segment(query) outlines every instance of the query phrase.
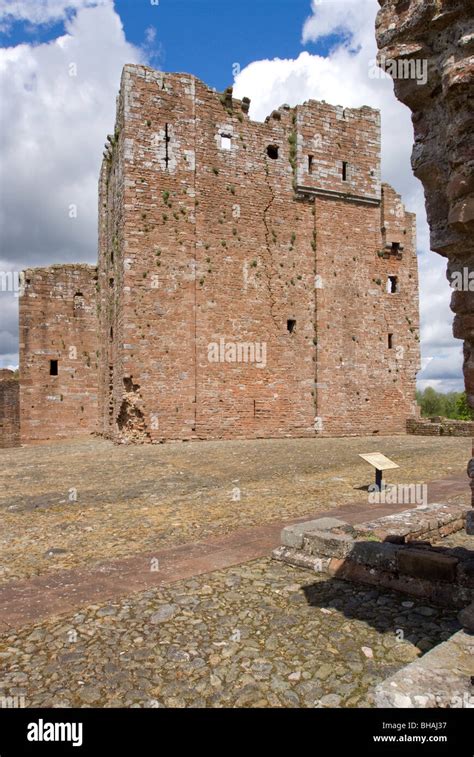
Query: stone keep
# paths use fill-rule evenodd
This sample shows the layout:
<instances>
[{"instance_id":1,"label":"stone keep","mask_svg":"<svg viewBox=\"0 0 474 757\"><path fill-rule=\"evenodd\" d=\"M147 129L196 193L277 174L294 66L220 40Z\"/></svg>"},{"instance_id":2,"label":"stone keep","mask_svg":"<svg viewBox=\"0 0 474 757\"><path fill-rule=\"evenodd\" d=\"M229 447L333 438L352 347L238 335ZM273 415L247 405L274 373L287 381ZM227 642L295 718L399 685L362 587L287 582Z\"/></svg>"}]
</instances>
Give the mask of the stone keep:
<instances>
[{"instance_id":1,"label":"stone keep","mask_svg":"<svg viewBox=\"0 0 474 757\"><path fill-rule=\"evenodd\" d=\"M372 108L346 109L313 100L293 108L283 105L262 123L248 119L249 100L235 100L230 88L220 95L190 74L164 74L143 66L127 65L123 71L114 133L108 136L99 182L99 266L63 266L28 271L21 306L22 429L23 441L96 431L122 441L348 435L405 433L407 418L416 418L415 381L419 365L418 284L414 214L406 212L398 194L380 180L380 114Z\"/></svg>"}]
</instances>

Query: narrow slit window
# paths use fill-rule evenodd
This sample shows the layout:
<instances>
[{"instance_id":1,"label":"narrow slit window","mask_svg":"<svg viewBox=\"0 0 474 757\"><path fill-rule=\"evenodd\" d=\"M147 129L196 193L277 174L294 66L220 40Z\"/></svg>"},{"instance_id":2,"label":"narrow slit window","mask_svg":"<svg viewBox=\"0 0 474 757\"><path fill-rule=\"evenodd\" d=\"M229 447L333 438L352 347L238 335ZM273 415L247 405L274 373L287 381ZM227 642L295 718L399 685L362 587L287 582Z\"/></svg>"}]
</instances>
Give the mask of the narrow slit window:
<instances>
[{"instance_id":1,"label":"narrow slit window","mask_svg":"<svg viewBox=\"0 0 474 757\"><path fill-rule=\"evenodd\" d=\"M112 420L114 413L113 387L113 376L114 374L113 365L109 365L109 395L108 406L109 416Z\"/></svg>"},{"instance_id":2,"label":"narrow slit window","mask_svg":"<svg viewBox=\"0 0 474 757\"><path fill-rule=\"evenodd\" d=\"M222 134L221 137L221 149L230 151L232 147L232 139L230 135L226 134Z\"/></svg>"},{"instance_id":3,"label":"narrow slit window","mask_svg":"<svg viewBox=\"0 0 474 757\"><path fill-rule=\"evenodd\" d=\"M393 349L393 341L394 341L392 332L391 334L390 332L388 335L388 349Z\"/></svg>"},{"instance_id":4,"label":"narrow slit window","mask_svg":"<svg viewBox=\"0 0 474 757\"><path fill-rule=\"evenodd\" d=\"M50 360L50 367L49 372L51 376L57 376L58 374L58 360Z\"/></svg>"},{"instance_id":5,"label":"narrow slit window","mask_svg":"<svg viewBox=\"0 0 474 757\"><path fill-rule=\"evenodd\" d=\"M279 153L279 149L277 145L268 145L267 150L267 154L269 158L274 160L278 159Z\"/></svg>"},{"instance_id":6,"label":"narrow slit window","mask_svg":"<svg viewBox=\"0 0 474 757\"><path fill-rule=\"evenodd\" d=\"M314 159L313 155L309 155L308 158L308 173L311 174L313 173L313 163Z\"/></svg>"},{"instance_id":7,"label":"narrow slit window","mask_svg":"<svg viewBox=\"0 0 474 757\"><path fill-rule=\"evenodd\" d=\"M294 319L288 319L287 322L287 329L290 334L291 334L294 332L296 325L296 320Z\"/></svg>"},{"instance_id":8,"label":"narrow slit window","mask_svg":"<svg viewBox=\"0 0 474 757\"><path fill-rule=\"evenodd\" d=\"M348 177L348 163L347 161L343 161L342 166L342 179L343 181L347 181Z\"/></svg>"},{"instance_id":9,"label":"narrow slit window","mask_svg":"<svg viewBox=\"0 0 474 757\"><path fill-rule=\"evenodd\" d=\"M401 251L400 248L400 242L392 242L391 249L392 253L398 253Z\"/></svg>"},{"instance_id":10,"label":"narrow slit window","mask_svg":"<svg viewBox=\"0 0 474 757\"><path fill-rule=\"evenodd\" d=\"M387 286L387 292L391 294L397 293L398 291L398 278L395 276L390 276L388 277Z\"/></svg>"},{"instance_id":11,"label":"narrow slit window","mask_svg":"<svg viewBox=\"0 0 474 757\"><path fill-rule=\"evenodd\" d=\"M170 143L169 127L168 123L166 123L165 128L165 161L166 169L168 169L169 161L170 161L169 154L169 141Z\"/></svg>"},{"instance_id":12,"label":"narrow slit window","mask_svg":"<svg viewBox=\"0 0 474 757\"><path fill-rule=\"evenodd\" d=\"M109 286L110 288L114 288L114 278L112 277L110 278L109 279Z\"/></svg>"}]
</instances>

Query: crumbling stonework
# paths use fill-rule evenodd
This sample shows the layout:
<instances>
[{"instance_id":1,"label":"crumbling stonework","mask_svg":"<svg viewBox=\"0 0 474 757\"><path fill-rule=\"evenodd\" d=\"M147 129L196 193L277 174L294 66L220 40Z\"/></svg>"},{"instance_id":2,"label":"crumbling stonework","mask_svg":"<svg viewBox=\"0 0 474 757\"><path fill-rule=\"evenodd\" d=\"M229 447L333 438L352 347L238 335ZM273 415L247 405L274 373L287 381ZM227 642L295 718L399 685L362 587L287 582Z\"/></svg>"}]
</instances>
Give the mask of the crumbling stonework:
<instances>
[{"instance_id":1,"label":"crumbling stonework","mask_svg":"<svg viewBox=\"0 0 474 757\"><path fill-rule=\"evenodd\" d=\"M415 380L419 365L418 283L414 215L406 211L397 192L380 181L380 115L372 108L346 109L314 101L292 108L284 104L260 124L248 118L249 101L233 99L231 87L220 95L191 75L162 73L143 66L124 66L114 133L108 135L99 182L99 251L97 296L93 287L94 269L55 269L61 284L57 298L43 271L31 276L22 301L23 364L27 371L23 414L26 438L75 431L70 409L41 426L44 409L67 399L84 414L83 430L94 429L94 392L98 386L98 431L118 441L153 442L176 439L244 438L405 433L407 418L416 418ZM93 354L98 343L98 379L94 362L80 369L87 405L70 393L79 383L68 372L67 346L78 341L70 313L61 321L62 307L79 287L68 283L79 270L85 278L87 320L80 353ZM45 367L53 355L67 366L64 392L44 382ZM46 339L48 349L38 343L39 334Z\"/></svg>"},{"instance_id":2,"label":"crumbling stonework","mask_svg":"<svg viewBox=\"0 0 474 757\"><path fill-rule=\"evenodd\" d=\"M457 436L470 437L474 436L474 421L453 420L446 418L434 417L436 418L408 419L407 424L407 432L410 434L432 436Z\"/></svg>"},{"instance_id":3,"label":"crumbling stonework","mask_svg":"<svg viewBox=\"0 0 474 757\"><path fill-rule=\"evenodd\" d=\"M231 88L221 96L191 75L166 74L141 66L124 67L115 130L108 138L100 179L99 311L101 352L99 392L100 430L114 439L149 441L174 439L405 433L406 417L416 417L415 378L419 366L417 273L414 215L407 213L394 189L380 183L380 118L371 108L345 109L311 101L293 109L283 105L261 124L248 120L248 101L233 99Z\"/></svg>"},{"instance_id":4,"label":"crumbling stonework","mask_svg":"<svg viewBox=\"0 0 474 757\"><path fill-rule=\"evenodd\" d=\"M13 371L6 369L0 369L0 448L13 447L19 446L20 442L20 414L19 405L20 397L19 382L15 377Z\"/></svg>"},{"instance_id":5,"label":"crumbling stonework","mask_svg":"<svg viewBox=\"0 0 474 757\"><path fill-rule=\"evenodd\" d=\"M454 336L464 340L464 377L469 404L474 408L474 222L473 125L472 104L474 92L474 37L472 31L473 4L464 0L379 0L380 8L376 24L379 55L395 61L426 60L428 64L428 80L424 85L412 78L395 78L394 83L395 95L411 109L415 135L412 163L415 174L424 186L432 249L448 259L447 277L452 283L454 273L461 273L464 281L473 280L473 285L453 292L451 307L455 314ZM471 515L468 526L474 534L474 519ZM474 507L474 479L471 483ZM469 470L472 479L474 467L471 463Z\"/></svg>"},{"instance_id":6,"label":"crumbling stonework","mask_svg":"<svg viewBox=\"0 0 474 757\"><path fill-rule=\"evenodd\" d=\"M87 265L62 265L25 271L24 291L20 297L20 372L21 394L21 435L24 442L68 437L91 433L97 429L97 415L98 351L96 297L97 269Z\"/></svg>"},{"instance_id":7,"label":"crumbling stonework","mask_svg":"<svg viewBox=\"0 0 474 757\"><path fill-rule=\"evenodd\" d=\"M337 518L322 518L285 527L281 535L282 545L273 551L273 557L293 565L346 580L382 586L427 600L431 603L463 608L469 605L474 598L474 564L471 553L464 549L446 547L439 544L441 538L464 529L466 514L464 507L455 503L448 505L436 504L424 505L356 525L351 525Z\"/></svg>"}]
</instances>

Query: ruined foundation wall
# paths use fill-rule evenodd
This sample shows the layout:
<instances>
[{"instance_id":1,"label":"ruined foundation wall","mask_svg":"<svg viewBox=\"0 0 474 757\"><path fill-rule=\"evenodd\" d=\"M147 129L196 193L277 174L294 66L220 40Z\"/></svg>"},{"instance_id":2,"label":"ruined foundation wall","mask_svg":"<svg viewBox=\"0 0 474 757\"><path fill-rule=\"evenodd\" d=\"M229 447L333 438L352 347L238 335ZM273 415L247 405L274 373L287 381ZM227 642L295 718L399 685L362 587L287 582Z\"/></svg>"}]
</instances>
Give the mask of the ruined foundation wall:
<instances>
[{"instance_id":1,"label":"ruined foundation wall","mask_svg":"<svg viewBox=\"0 0 474 757\"><path fill-rule=\"evenodd\" d=\"M424 418L417 420L409 419L407 422L407 432L416 435L443 436L451 436L474 437L474 422L459 420L453 420L445 418Z\"/></svg>"},{"instance_id":2,"label":"ruined foundation wall","mask_svg":"<svg viewBox=\"0 0 474 757\"><path fill-rule=\"evenodd\" d=\"M23 442L71 437L91 433L97 430L97 391L98 347L96 297L97 268L86 265L59 265L26 270L24 291L20 297L20 366L21 388L21 436Z\"/></svg>"},{"instance_id":3,"label":"ruined foundation wall","mask_svg":"<svg viewBox=\"0 0 474 757\"><path fill-rule=\"evenodd\" d=\"M164 74L141 66L125 66L122 79L116 131L107 150L101 174L100 275L101 341L107 340L114 380L107 375L105 357L101 362L101 426L116 438L144 441L168 439L291 436L404 432L407 417L416 415L414 378L418 367L418 312L414 222L390 187L381 192L379 114L368 108L348 110L314 102L292 109L284 105L262 124L248 120L248 104L216 93L190 75ZM399 292L385 292L389 275L397 276ZM235 359L239 346L251 357L250 361ZM392 240L403 248L392 255ZM218 360L209 359L214 344ZM388 334L394 335L389 349Z\"/></svg>"},{"instance_id":4,"label":"ruined foundation wall","mask_svg":"<svg viewBox=\"0 0 474 757\"><path fill-rule=\"evenodd\" d=\"M13 372L7 369L0 369L0 448L16 447L20 445L20 412L19 405L20 399L19 382L14 376Z\"/></svg>"}]
</instances>

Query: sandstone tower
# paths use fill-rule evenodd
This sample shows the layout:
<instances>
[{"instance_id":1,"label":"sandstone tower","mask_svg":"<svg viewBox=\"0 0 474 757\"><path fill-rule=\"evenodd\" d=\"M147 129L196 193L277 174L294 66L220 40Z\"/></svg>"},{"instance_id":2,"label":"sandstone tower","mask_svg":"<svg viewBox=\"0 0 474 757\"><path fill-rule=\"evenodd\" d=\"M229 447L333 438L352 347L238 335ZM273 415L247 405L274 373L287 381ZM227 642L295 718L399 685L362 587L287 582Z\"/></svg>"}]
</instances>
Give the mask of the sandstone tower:
<instances>
[{"instance_id":1,"label":"sandstone tower","mask_svg":"<svg viewBox=\"0 0 474 757\"><path fill-rule=\"evenodd\" d=\"M127 65L123 72L114 134L109 136L99 179L99 266L63 266L27 271L21 306L22 437L24 441L96 431L117 440L146 441L203 438L240 438L404 433L407 419L416 416L415 381L419 365L418 285L414 215L406 212L398 194L380 181L380 115L372 108L346 109L314 101L293 108L283 105L262 123L248 119L249 100L234 100L231 89L220 95L191 75L162 73L143 66Z\"/></svg>"}]
</instances>

